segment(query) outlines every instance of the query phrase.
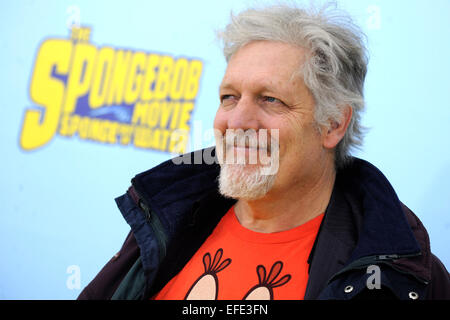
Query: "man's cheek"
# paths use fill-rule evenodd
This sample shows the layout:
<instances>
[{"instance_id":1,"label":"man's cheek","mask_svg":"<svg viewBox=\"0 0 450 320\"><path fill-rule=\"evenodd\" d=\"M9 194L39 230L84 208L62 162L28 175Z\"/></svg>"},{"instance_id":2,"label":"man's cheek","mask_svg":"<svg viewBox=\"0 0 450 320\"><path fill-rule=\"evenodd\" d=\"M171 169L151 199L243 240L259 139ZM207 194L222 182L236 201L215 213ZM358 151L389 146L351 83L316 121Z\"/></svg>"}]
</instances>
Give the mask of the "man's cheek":
<instances>
[{"instance_id":1,"label":"man's cheek","mask_svg":"<svg viewBox=\"0 0 450 320\"><path fill-rule=\"evenodd\" d=\"M214 130L213 128L214 133L214 137L216 148L216 154L219 164L224 164L225 150L224 135L222 131L218 129L217 128L214 123Z\"/></svg>"}]
</instances>

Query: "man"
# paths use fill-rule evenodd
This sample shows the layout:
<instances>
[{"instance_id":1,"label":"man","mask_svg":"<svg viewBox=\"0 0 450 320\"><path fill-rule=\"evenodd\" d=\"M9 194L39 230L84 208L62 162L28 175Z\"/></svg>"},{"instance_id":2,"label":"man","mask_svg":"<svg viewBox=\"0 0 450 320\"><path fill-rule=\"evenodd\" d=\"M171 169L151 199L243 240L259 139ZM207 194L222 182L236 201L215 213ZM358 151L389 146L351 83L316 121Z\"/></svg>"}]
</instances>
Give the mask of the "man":
<instances>
[{"instance_id":1,"label":"man","mask_svg":"<svg viewBox=\"0 0 450 320\"><path fill-rule=\"evenodd\" d=\"M257 10L247 10L234 17L221 36L228 65L220 87L220 104L214 122L217 140L216 149L208 149L168 161L135 177L127 193L116 199L119 208L132 230L120 251L82 292L79 299L386 299L444 299L450 297L449 274L443 265L430 251L428 235L418 218L400 202L386 178L368 162L351 157L350 150L362 142L361 113L364 107L363 87L367 63L361 32L347 19L330 18L326 11L311 13L295 8L280 6ZM218 161L195 163L191 160L215 154Z\"/></svg>"}]
</instances>

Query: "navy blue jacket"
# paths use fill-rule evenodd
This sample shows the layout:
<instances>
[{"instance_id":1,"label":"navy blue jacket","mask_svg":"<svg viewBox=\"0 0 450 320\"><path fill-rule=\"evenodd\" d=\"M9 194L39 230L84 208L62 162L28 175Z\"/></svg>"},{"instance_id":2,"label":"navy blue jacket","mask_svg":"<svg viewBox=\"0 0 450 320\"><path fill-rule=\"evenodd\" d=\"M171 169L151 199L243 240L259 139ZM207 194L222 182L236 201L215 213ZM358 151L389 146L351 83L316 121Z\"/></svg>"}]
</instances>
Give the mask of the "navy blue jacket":
<instances>
[{"instance_id":1,"label":"navy blue jacket","mask_svg":"<svg viewBox=\"0 0 450 320\"><path fill-rule=\"evenodd\" d=\"M431 253L428 235L420 220L405 206L401 203L389 182L379 170L366 161L354 158L350 164L337 172L336 180L332 195L309 258L309 278L304 299L450 299L450 280L448 272L438 258ZM175 164L169 160L152 169L137 175L132 181L132 187L123 195L115 200L131 230L122 248L105 266L80 295L78 299L148 299L161 290L168 281L180 271L211 233L221 218L236 201L225 198L218 193L217 178L220 169L217 164ZM378 266L381 283L380 289L369 285L373 279L373 269L367 267ZM191 153L192 160L201 158L203 151L211 152L212 148Z\"/></svg>"}]
</instances>

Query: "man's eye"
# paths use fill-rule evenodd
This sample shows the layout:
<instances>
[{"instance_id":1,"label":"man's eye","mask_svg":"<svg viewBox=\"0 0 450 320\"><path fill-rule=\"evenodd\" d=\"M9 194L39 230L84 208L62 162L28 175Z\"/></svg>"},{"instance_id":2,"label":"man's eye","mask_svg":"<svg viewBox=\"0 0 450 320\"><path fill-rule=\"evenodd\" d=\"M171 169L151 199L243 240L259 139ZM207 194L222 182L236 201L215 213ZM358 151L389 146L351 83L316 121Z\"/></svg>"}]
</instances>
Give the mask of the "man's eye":
<instances>
[{"instance_id":1,"label":"man's eye","mask_svg":"<svg viewBox=\"0 0 450 320\"><path fill-rule=\"evenodd\" d=\"M264 96L263 98L262 96L262 101L265 102L273 104L275 103L275 104L279 103L280 104L285 104L282 101L276 98L269 96Z\"/></svg>"},{"instance_id":2,"label":"man's eye","mask_svg":"<svg viewBox=\"0 0 450 320\"><path fill-rule=\"evenodd\" d=\"M223 102L223 101L231 98L233 96L229 95L223 95L220 97L220 101Z\"/></svg>"},{"instance_id":3,"label":"man's eye","mask_svg":"<svg viewBox=\"0 0 450 320\"><path fill-rule=\"evenodd\" d=\"M236 99L236 97L235 96L226 94L227 95L221 95L220 97L220 101L222 105L227 106L232 104L235 103Z\"/></svg>"},{"instance_id":4,"label":"man's eye","mask_svg":"<svg viewBox=\"0 0 450 320\"><path fill-rule=\"evenodd\" d=\"M268 102L277 102L277 99L273 97L265 97L265 101Z\"/></svg>"}]
</instances>

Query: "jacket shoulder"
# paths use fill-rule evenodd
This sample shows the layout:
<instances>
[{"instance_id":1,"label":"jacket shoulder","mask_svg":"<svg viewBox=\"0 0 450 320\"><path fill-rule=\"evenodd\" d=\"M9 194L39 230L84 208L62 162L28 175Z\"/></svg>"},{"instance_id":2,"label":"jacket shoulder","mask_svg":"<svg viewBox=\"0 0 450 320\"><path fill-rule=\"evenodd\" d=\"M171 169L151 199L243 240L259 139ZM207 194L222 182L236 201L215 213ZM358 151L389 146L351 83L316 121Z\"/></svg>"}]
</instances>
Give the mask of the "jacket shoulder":
<instances>
[{"instance_id":1,"label":"jacket shoulder","mask_svg":"<svg viewBox=\"0 0 450 320\"><path fill-rule=\"evenodd\" d=\"M450 300L450 277L448 272L442 262L436 256L432 254L432 267L431 271L432 277L429 287L427 299L440 300Z\"/></svg>"},{"instance_id":2,"label":"jacket shoulder","mask_svg":"<svg viewBox=\"0 0 450 320\"><path fill-rule=\"evenodd\" d=\"M132 231L127 236L119 252L112 257L96 276L83 290L78 297L78 300L109 300L113 295L124 278L138 258L140 254L140 251Z\"/></svg>"},{"instance_id":3,"label":"jacket shoulder","mask_svg":"<svg viewBox=\"0 0 450 320\"><path fill-rule=\"evenodd\" d=\"M419 218L407 206L402 203L402 207L405 213L406 217L415 237L421 248L421 255L411 260L416 260L415 263L409 264L408 267L417 275L424 279L428 282L427 299L450 299L450 277L448 272L443 263L431 252L429 236L425 228ZM396 261L397 266L403 262L401 261Z\"/></svg>"}]
</instances>

